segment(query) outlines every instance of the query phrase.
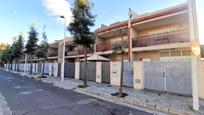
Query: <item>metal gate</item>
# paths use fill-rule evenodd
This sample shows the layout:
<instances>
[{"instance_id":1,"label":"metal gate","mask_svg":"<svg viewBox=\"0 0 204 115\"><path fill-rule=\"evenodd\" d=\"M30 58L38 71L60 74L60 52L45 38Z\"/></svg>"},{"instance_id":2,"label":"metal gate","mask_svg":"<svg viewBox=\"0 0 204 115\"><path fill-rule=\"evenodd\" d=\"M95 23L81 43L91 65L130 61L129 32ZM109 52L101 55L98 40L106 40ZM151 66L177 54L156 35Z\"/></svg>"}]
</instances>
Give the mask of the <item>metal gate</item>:
<instances>
[{"instance_id":1,"label":"metal gate","mask_svg":"<svg viewBox=\"0 0 204 115\"><path fill-rule=\"evenodd\" d=\"M191 62L190 60L188 61L180 61L166 62L166 70L165 74L166 72L165 78L166 76L166 91L175 93L188 94L192 94L191 75Z\"/></svg>"},{"instance_id":2,"label":"metal gate","mask_svg":"<svg viewBox=\"0 0 204 115\"><path fill-rule=\"evenodd\" d=\"M110 83L110 62L103 62L101 63L102 65L102 83Z\"/></svg>"},{"instance_id":3,"label":"metal gate","mask_svg":"<svg viewBox=\"0 0 204 115\"><path fill-rule=\"evenodd\" d=\"M70 78L74 78L75 76L75 62L67 62L69 63L65 63L65 67L64 76Z\"/></svg>"},{"instance_id":4,"label":"metal gate","mask_svg":"<svg viewBox=\"0 0 204 115\"><path fill-rule=\"evenodd\" d=\"M164 70L164 66L163 62L157 61L152 61L150 62L143 62L143 68L144 72L143 70L144 74L143 72L144 78L144 88L146 89L150 89L155 90L162 91L166 90L164 88L164 76L163 78Z\"/></svg>"},{"instance_id":5,"label":"metal gate","mask_svg":"<svg viewBox=\"0 0 204 115\"><path fill-rule=\"evenodd\" d=\"M124 62L123 75L123 86L133 87L133 80L134 82L133 77L133 64L130 62Z\"/></svg>"},{"instance_id":6,"label":"metal gate","mask_svg":"<svg viewBox=\"0 0 204 115\"><path fill-rule=\"evenodd\" d=\"M61 74L61 63L58 63L58 75L60 78Z\"/></svg>"},{"instance_id":7,"label":"metal gate","mask_svg":"<svg viewBox=\"0 0 204 115\"><path fill-rule=\"evenodd\" d=\"M41 74L42 68L42 63L38 63L38 74Z\"/></svg>"},{"instance_id":8,"label":"metal gate","mask_svg":"<svg viewBox=\"0 0 204 115\"><path fill-rule=\"evenodd\" d=\"M44 66L44 74L49 75L49 63L45 63Z\"/></svg>"},{"instance_id":9,"label":"metal gate","mask_svg":"<svg viewBox=\"0 0 204 115\"><path fill-rule=\"evenodd\" d=\"M54 63L51 63L51 76L54 76Z\"/></svg>"},{"instance_id":10,"label":"metal gate","mask_svg":"<svg viewBox=\"0 0 204 115\"><path fill-rule=\"evenodd\" d=\"M92 81L96 81L96 62L87 62L87 80ZM80 65L80 79L83 80L84 79L85 67L85 62L81 62Z\"/></svg>"},{"instance_id":11,"label":"metal gate","mask_svg":"<svg viewBox=\"0 0 204 115\"><path fill-rule=\"evenodd\" d=\"M180 94L192 95L191 80L191 61L189 60L173 60L171 61L159 61L143 62L144 88L146 89L150 89L154 90L170 92Z\"/></svg>"}]
</instances>

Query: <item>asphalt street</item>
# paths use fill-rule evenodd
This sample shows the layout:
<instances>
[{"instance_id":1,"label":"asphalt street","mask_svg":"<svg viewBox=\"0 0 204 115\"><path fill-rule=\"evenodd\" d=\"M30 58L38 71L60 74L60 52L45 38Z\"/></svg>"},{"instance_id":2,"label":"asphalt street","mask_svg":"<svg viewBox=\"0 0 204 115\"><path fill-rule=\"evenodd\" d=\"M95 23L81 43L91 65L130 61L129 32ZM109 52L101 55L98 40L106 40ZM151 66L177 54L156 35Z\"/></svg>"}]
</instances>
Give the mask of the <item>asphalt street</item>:
<instances>
[{"instance_id":1,"label":"asphalt street","mask_svg":"<svg viewBox=\"0 0 204 115\"><path fill-rule=\"evenodd\" d=\"M4 71L0 69L0 92L1 94L5 99L9 108L10 108L12 114L15 115L152 115L152 113L150 113L132 108L104 101L82 94L76 92L72 90L67 90L56 87L50 84L43 83L26 77L11 73Z\"/></svg>"}]
</instances>

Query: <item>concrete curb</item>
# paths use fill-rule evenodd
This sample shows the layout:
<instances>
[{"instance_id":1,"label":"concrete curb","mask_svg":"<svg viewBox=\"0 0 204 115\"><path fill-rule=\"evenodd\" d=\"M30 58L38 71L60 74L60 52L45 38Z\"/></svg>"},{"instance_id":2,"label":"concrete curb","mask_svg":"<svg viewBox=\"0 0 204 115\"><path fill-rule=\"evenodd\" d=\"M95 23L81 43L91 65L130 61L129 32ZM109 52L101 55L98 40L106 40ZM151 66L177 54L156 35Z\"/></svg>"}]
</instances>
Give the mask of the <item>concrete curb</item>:
<instances>
[{"instance_id":1,"label":"concrete curb","mask_svg":"<svg viewBox=\"0 0 204 115\"><path fill-rule=\"evenodd\" d=\"M125 104L126 106L129 105L132 107L133 106L138 106L144 108L150 109L150 110L163 112L168 114L177 115L192 115L196 113L189 111L182 111L174 109L170 109L167 107L159 105L154 104L147 102L146 102L139 100L135 100L132 102L131 102L128 100L124 98L120 98L109 95L101 94L103 93L98 93L90 91L84 90L86 89L76 88L75 91L78 92L82 93L87 94L87 93L94 97L99 98L99 96L104 100L112 100L112 102L121 102L119 103L123 105ZM196 114L200 114L202 113L198 113Z\"/></svg>"}]
</instances>

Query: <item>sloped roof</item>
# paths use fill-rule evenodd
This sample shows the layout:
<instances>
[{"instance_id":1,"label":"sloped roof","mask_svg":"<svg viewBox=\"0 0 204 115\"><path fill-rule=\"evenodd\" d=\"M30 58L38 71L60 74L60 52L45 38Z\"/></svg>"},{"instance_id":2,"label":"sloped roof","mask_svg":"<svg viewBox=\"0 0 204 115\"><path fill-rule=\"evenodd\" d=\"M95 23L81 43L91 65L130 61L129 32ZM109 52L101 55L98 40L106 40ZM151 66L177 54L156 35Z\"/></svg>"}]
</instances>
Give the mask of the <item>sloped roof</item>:
<instances>
[{"instance_id":1,"label":"sloped roof","mask_svg":"<svg viewBox=\"0 0 204 115\"><path fill-rule=\"evenodd\" d=\"M88 61L110 61L110 59L106 58L96 54L94 54L90 56L87 58ZM84 61L85 59L81 59L81 61Z\"/></svg>"}]
</instances>

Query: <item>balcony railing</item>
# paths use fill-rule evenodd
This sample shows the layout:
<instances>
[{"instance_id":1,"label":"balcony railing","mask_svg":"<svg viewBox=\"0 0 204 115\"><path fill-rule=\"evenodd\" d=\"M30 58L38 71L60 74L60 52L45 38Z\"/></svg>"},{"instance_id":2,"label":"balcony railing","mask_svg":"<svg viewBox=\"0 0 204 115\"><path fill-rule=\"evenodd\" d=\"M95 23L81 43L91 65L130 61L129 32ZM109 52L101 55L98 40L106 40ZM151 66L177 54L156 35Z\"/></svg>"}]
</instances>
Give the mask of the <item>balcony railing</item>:
<instances>
[{"instance_id":1,"label":"balcony railing","mask_svg":"<svg viewBox=\"0 0 204 115\"><path fill-rule=\"evenodd\" d=\"M84 48L80 48L82 49L79 49L79 55L84 55L85 51L84 52ZM87 49L87 54L92 53L94 52L89 49Z\"/></svg>"},{"instance_id":2,"label":"balcony railing","mask_svg":"<svg viewBox=\"0 0 204 115\"><path fill-rule=\"evenodd\" d=\"M67 56L70 56L77 55L77 51L68 51L64 54Z\"/></svg>"},{"instance_id":3,"label":"balcony railing","mask_svg":"<svg viewBox=\"0 0 204 115\"><path fill-rule=\"evenodd\" d=\"M131 46L136 47L143 47L155 45L167 44L176 43L180 43L190 41L189 34L189 32L185 30L181 30L179 31L168 32L164 33L158 34L146 36L141 36L133 39L133 45Z\"/></svg>"},{"instance_id":4,"label":"balcony railing","mask_svg":"<svg viewBox=\"0 0 204 115\"><path fill-rule=\"evenodd\" d=\"M115 48L116 46L117 48L117 44L118 46L121 42L122 43L121 39L120 41L114 42L109 42L98 44L96 46L96 51L98 52L102 52L111 50ZM128 41L126 40L123 41L124 47L124 48L128 48Z\"/></svg>"},{"instance_id":5,"label":"balcony railing","mask_svg":"<svg viewBox=\"0 0 204 115\"><path fill-rule=\"evenodd\" d=\"M186 30L179 30L181 31L176 31L163 33L159 34L145 36L141 36L136 38L133 38L132 43L132 47L144 47L148 46L164 44L179 43L186 42L190 41L189 34L190 33ZM108 51L114 49L115 46L120 42L122 41L117 41L119 42L107 42L99 44L96 45L96 50L97 52L101 52ZM124 40L125 44L125 48L128 48L128 41L126 40Z\"/></svg>"},{"instance_id":6,"label":"balcony railing","mask_svg":"<svg viewBox=\"0 0 204 115\"><path fill-rule=\"evenodd\" d=\"M66 51L65 54L65 56L76 56L77 54L82 55L84 55L84 49L82 48L78 50L80 51L77 53L77 50L70 51ZM87 49L87 54L92 53L94 52L89 49Z\"/></svg>"},{"instance_id":7,"label":"balcony railing","mask_svg":"<svg viewBox=\"0 0 204 115\"><path fill-rule=\"evenodd\" d=\"M57 57L59 55L56 53L51 53L47 55L50 57Z\"/></svg>"}]
</instances>

